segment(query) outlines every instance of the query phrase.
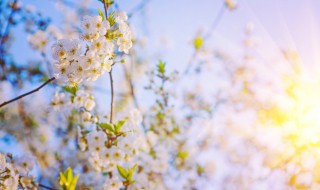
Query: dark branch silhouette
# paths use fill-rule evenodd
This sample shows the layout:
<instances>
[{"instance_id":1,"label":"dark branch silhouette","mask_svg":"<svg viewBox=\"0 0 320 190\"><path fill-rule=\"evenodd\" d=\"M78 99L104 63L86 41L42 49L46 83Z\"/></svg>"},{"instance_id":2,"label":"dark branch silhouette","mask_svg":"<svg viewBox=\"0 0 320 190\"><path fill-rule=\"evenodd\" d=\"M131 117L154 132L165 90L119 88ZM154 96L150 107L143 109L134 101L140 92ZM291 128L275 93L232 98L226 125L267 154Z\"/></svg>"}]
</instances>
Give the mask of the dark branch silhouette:
<instances>
[{"instance_id":1,"label":"dark branch silhouette","mask_svg":"<svg viewBox=\"0 0 320 190\"><path fill-rule=\"evenodd\" d=\"M50 83L54 80L55 80L55 77L53 77L47 80L47 81L37 88L31 91L21 95L15 98L5 102L0 105L0 108L8 104L18 100L24 97L34 93L38 91L45 86Z\"/></svg>"},{"instance_id":2,"label":"dark branch silhouette","mask_svg":"<svg viewBox=\"0 0 320 190\"><path fill-rule=\"evenodd\" d=\"M39 187L41 187L45 189L53 190L57 190L57 189L46 186L42 184L39 184Z\"/></svg>"}]
</instances>

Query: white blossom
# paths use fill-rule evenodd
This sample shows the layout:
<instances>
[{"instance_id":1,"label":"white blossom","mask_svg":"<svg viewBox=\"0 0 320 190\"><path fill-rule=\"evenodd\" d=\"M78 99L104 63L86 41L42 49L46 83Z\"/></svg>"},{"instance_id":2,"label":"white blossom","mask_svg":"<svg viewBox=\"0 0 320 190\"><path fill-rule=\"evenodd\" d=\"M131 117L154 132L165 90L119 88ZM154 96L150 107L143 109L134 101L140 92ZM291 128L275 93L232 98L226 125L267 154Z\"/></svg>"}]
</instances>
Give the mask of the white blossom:
<instances>
[{"instance_id":1,"label":"white blossom","mask_svg":"<svg viewBox=\"0 0 320 190\"><path fill-rule=\"evenodd\" d=\"M112 179L110 179L106 180L103 186L103 190L119 190L123 185L122 181L117 177L115 176L116 177L112 177Z\"/></svg>"}]
</instances>

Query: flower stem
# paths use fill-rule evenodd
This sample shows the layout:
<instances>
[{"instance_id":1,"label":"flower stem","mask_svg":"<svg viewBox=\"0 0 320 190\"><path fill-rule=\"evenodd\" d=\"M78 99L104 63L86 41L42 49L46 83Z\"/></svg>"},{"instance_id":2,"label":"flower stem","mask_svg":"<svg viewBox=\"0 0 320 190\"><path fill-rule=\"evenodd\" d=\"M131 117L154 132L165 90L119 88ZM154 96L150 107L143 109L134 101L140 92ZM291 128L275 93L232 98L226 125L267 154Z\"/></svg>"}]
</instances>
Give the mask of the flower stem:
<instances>
[{"instance_id":1,"label":"flower stem","mask_svg":"<svg viewBox=\"0 0 320 190\"><path fill-rule=\"evenodd\" d=\"M110 81L111 89L111 97L110 112L110 121L108 122L112 123L113 121L114 105L114 87L113 83L112 70L109 72Z\"/></svg>"},{"instance_id":2,"label":"flower stem","mask_svg":"<svg viewBox=\"0 0 320 190\"><path fill-rule=\"evenodd\" d=\"M107 1L109 0L104 0L104 6L106 19L107 21L108 17L108 11L109 5Z\"/></svg>"},{"instance_id":3,"label":"flower stem","mask_svg":"<svg viewBox=\"0 0 320 190\"><path fill-rule=\"evenodd\" d=\"M110 118L109 122L112 123L113 121L114 105L114 89L113 82L112 73L112 69L109 73L110 80L111 92L111 97L110 112ZM109 4L108 0L104 0L103 3L104 1L105 17L107 20L108 18L108 12Z\"/></svg>"}]
</instances>

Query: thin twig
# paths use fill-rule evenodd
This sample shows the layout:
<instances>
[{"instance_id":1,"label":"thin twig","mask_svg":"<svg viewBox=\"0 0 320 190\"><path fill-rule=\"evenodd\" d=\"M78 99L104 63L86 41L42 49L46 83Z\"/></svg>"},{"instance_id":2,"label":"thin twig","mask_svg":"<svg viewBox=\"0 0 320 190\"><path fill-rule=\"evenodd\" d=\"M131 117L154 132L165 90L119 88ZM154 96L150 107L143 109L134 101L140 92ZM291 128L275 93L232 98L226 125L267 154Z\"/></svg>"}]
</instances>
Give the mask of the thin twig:
<instances>
[{"instance_id":1,"label":"thin twig","mask_svg":"<svg viewBox=\"0 0 320 190\"><path fill-rule=\"evenodd\" d=\"M38 91L45 86L54 80L55 80L55 77L53 77L47 80L47 81L37 88L31 91L21 95L15 98L5 102L0 105L0 108L8 104L18 100L22 98Z\"/></svg>"},{"instance_id":2,"label":"thin twig","mask_svg":"<svg viewBox=\"0 0 320 190\"><path fill-rule=\"evenodd\" d=\"M101 93L111 93L111 90L105 89L99 86L92 86L91 88L87 88ZM115 95L117 96L124 97L131 95L130 94L129 92L118 92L116 93L115 91Z\"/></svg>"},{"instance_id":3,"label":"thin twig","mask_svg":"<svg viewBox=\"0 0 320 190\"><path fill-rule=\"evenodd\" d=\"M106 20L108 17L108 12L109 4L106 2L109 0L104 0L104 5Z\"/></svg>"},{"instance_id":4,"label":"thin twig","mask_svg":"<svg viewBox=\"0 0 320 190\"><path fill-rule=\"evenodd\" d=\"M108 122L112 123L113 121L114 104L114 88L112 74L112 69L109 73L110 80L111 90L111 97L110 112L110 121Z\"/></svg>"},{"instance_id":5,"label":"thin twig","mask_svg":"<svg viewBox=\"0 0 320 190\"><path fill-rule=\"evenodd\" d=\"M114 105L114 88L113 83L112 72L112 68L111 71L109 73L110 80L111 92L111 96L110 111L110 118L109 122L112 123L113 121ZM108 17L108 13L109 3L107 1L109 0L105 0L102 2L104 2L105 16L107 20Z\"/></svg>"},{"instance_id":6,"label":"thin twig","mask_svg":"<svg viewBox=\"0 0 320 190\"><path fill-rule=\"evenodd\" d=\"M51 190L57 190L57 189L43 185L44 184L39 184L39 188L40 187Z\"/></svg>"},{"instance_id":7,"label":"thin twig","mask_svg":"<svg viewBox=\"0 0 320 190\"><path fill-rule=\"evenodd\" d=\"M203 36L203 40L206 40L210 38L212 34L212 33L216 28L221 20L224 12L225 12L225 5L223 2L223 4L219 11L217 15L214 19L209 29L205 35ZM191 69L192 65L198 54L198 50L196 48L194 52L191 57L192 58L190 58L186 68L183 73L183 77L184 76L188 74L190 69Z\"/></svg>"}]
</instances>

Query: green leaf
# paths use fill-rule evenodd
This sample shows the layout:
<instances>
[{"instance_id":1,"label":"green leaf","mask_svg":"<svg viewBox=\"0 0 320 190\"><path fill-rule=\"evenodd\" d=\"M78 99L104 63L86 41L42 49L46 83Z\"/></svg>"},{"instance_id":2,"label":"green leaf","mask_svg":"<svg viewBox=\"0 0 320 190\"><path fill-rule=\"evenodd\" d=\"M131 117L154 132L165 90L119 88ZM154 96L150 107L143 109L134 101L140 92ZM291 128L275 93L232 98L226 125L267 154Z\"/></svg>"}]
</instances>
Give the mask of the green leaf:
<instances>
[{"instance_id":1,"label":"green leaf","mask_svg":"<svg viewBox=\"0 0 320 190\"><path fill-rule=\"evenodd\" d=\"M128 183L131 184L133 184L137 181L133 180L132 180Z\"/></svg>"},{"instance_id":2,"label":"green leaf","mask_svg":"<svg viewBox=\"0 0 320 190\"><path fill-rule=\"evenodd\" d=\"M152 147L149 152L149 156L150 155L154 158L156 158L156 153L154 149Z\"/></svg>"},{"instance_id":3,"label":"green leaf","mask_svg":"<svg viewBox=\"0 0 320 190\"><path fill-rule=\"evenodd\" d=\"M198 164L196 165L197 173L200 177L204 172L205 171L203 167Z\"/></svg>"},{"instance_id":4,"label":"green leaf","mask_svg":"<svg viewBox=\"0 0 320 190\"><path fill-rule=\"evenodd\" d=\"M130 182L131 180L132 182L133 172L129 171L128 174L127 178L125 179Z\"/></svg>"},{"instance_id":5,"label":"green leaf","mask_svg":"<svg viewBox=\"0 0 320 190\"><path fill-rule=\"evenodd\" d=\"M125 119L118 121L117 124L118 126L122 127L128 119L129 118L125 118Z\"/></svg>"},{"instance_id":6,"label":"green leaf","mask_svg":"<svg viewBox=\"0 0 320 190\"><path fill-rule=\"evenodd\" d=\"M105 0L109 7L110 6L115 3L114 2L113 0L112 0Z\"/></svg>"},{"instance_id":7,"label":"green leaf","mask_svg":"<svg viewBox=\"0 0 320 190\"><path fill-rule=\"evenodd\" d=\"M199 50L203 45L203 39L200 37L196 37L193 42L193 44L195 48L195 49Z\"/></svg>"},{"instance_id":8,"label":"green leaf","mask_svg":"<svg viewBox=\"0 0 320 190\"><path fill-rule=\"evenodd\" d=\"M189 154L187 153L189 152L184 151L180 151L177 156L178 157L184 160L185 159L187 158Z\"/></svg>"},{"instance_id":9,"label":"green leaf","mask_svg":"<svg viewBox=\"0 0 320 190\"><path fill-rule=\"evenodd\" d=\"M73 170L69 167L68 167L64 174L65 178L66 176L67 181L72 181L73 176L72 171Z\"/></svg>"},{"instance_id":10,"label":"green leaf","mask_svg":"<svg viewBox=\"0 0 320 190\"><path fill-rule=\"evenodd\" d=\"M115 22L116 22L115 19L115 12L113 12L109 14L108 19L109 22L111 27L114 26Z\"/></svg>"},{"instance_id":11,"label":"green leaf","mask_svg":"<svg viewBox=\"0 0 320 190\"><path fill-rule=\"evenodd\" d=\"M67 180L63 173L60 173L60 185L63 186L66 184L67 184Z\"/></svg>"},{"instance_id":12,"label":"green leaf","mask_svg":"<svg viewBox=\"0 0 320 190\"><path fill-rule=\"evenodd\" d=\"M127 179L130 183L132 181L132 177L138 165L136 163L129 171L128 174Z\"/></svg>"},{"instance_id":13,"label":"green leaf","mask_svg":"<svg viewBox=\"0 0 320 190\"><path fill-rule=\"evenodd\" d=\"M132 172L134 173L138 165L136 163L131 169Z\"/></svg>"},{"instance_id":14,"label":"green leaf","mask_svg":"<svg viewBox=\"0 0 320 190\"><path fill-rule=\"evenodd\" d=\"M115 131L113 125L108 123L98 123L98 127L99 126L104 129L109 130L107 131L114 132Z\"/></svg>"},{"instance_id":15,"label":"green leaf","mask_svg":"<svg viewBox=\"0 0 320 190\"><path fill-rule=\"evenodd\" d=\"M101 9L99 7L98 9L98 13L102 18L103 22L105 19L104 15Z\"/></svg>"},{"instance_id":16,"label":"green leaf","mask_svg":"<svg viewBox=\"0 0 320 190\"><path fill-rule=\"evenodd\" d=\"M120 131L122 127L128 119L129 118L124 118L126 119L120 120L115 124L114 125L114 126L116 132L120 132Z\"/></svg>"},{"instance_id":17,"label":"green leaf","mask_svg":"<svg viewBox=\"0 0 320 190\"><path fill-rule=\"evenodd\" d=\"M163 76L165 73L165 63L164 62L160 60L157 66L157 69L158 73L162 74Z\"/></svg>"},{"instance_id":18,"label":"green leaf","mask_svg":"<svg viewBox=\"0 0 320 190\"><path fill-rule=\"evenodd\" d=\"M75 190L77 183L79 175L78 175L74 177L73 178L73 173L71 168L69 167L64 173L60 172L59 176L59 180L60 186L62 190Z\"/></svg>"},{"instance_id":19,"label":"green leaf","mask_svg":"<svg viewBox=\"0 0 320 190\"><path fill-rule=\"evenodd\" d=\"M70 186L68 190L75 190L79 176L80 175L76 175L71 181L71 182Z\"/></svg>"},{"instance_id":20,"label":"green leaf","mask_svg":"<svg viewBox=\"0 0 320 190\"><path fill-rule=\"evenodd\" d=\"M65 91L70 93L75 96L78 89L78 86L64 86L61 88Z\"/></svg>"},{"instance_id":21,"label":"green leaf","mask_svg":"<svg viewBox=\"0 0 320 190\"><path fill-rule=\"evenodd\" d=\"M127 180L128 172L126 171L127 170L122 167L123 166L117 165L117 168L120 175L123 179Z\"/></svg>"}]
</instances>

